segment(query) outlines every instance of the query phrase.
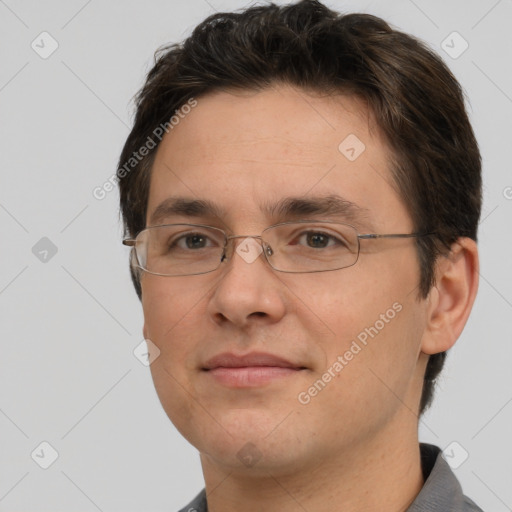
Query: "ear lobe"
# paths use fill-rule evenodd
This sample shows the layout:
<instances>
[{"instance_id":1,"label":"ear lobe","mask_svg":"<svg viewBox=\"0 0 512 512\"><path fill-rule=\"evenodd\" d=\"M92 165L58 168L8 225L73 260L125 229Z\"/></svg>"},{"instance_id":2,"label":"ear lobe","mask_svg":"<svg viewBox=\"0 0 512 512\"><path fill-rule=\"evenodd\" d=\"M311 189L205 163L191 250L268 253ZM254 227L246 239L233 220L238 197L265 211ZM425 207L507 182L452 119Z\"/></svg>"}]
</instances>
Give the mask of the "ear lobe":
<instances>
[{"instance_id":1,"label":"ear lobe","mask_svg":"<svg viewBox=\"0 0 512 512\"><path fill-rule=\"evenodd\" d=\"M462 332L471 311L476 295L478 287L479 264L477 244L473 239L463 237L457 240L452 246L450 253L446 256L440 256L436 264L436 282L429 294L427 301L427 310L426 327L421 347L422 352L429 355L445 351L452 347Z\"/></svg>"}]
</instances>

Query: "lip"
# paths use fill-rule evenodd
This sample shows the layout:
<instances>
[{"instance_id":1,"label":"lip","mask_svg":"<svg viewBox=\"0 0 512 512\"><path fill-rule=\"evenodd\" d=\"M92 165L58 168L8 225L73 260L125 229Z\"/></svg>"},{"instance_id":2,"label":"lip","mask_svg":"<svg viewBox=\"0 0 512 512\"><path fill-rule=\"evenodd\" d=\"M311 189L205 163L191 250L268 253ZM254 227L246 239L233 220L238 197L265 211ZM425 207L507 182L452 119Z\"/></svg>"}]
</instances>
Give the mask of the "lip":
<instances>
[{"instance_id":1,"label":"lip","mask_svg":"<svg viewBox=\"0 0 512 512\"><path fill-rule=\"evenodd\" d=\"M254 352L243 355L238 355L231 353L222 353L208 360L202 369L207 374L221 384L229 387L240 388L255 387L263 385L279 379L290 377L296 375L306 368L291 362L281 357L271 354Z\"/></svg>"},{"instance_id":2,"label":"lip","mask_svg":"<svg viewBox=\"0 0 512 512\"><path fill-rule=\"evenodd\" d=\"M212 370L220 367L229 368L258 367L273 367L297 369L301 369L302 367L278 356L267 353L254 352L244 355L238 355L231 353L222 353L213 357L206 362L203 368L205 370Z\"/></svg>"}]
</instances>

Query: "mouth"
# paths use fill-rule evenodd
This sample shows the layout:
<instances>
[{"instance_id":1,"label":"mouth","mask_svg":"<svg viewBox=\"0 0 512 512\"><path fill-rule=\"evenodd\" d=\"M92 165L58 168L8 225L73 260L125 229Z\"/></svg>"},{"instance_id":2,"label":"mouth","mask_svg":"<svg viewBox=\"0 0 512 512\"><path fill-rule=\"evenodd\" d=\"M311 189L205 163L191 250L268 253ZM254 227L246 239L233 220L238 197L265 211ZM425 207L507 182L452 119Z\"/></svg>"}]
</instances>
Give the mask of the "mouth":
<instances>
[{"instance_id":1,"label":"mouth","mask_svg":"<svg viewBox=\"0 0 512 512\"><path fill-rule=\"evenodd\" d=\"M216 382L229 387L240 388L257 387L278 380L295 376L308 368L293 363L285 359L271 354L259 353L252 353L240 356L230 353L224 353L218 355L207 361L202 370Z\"/></svg>"}]
</instances>

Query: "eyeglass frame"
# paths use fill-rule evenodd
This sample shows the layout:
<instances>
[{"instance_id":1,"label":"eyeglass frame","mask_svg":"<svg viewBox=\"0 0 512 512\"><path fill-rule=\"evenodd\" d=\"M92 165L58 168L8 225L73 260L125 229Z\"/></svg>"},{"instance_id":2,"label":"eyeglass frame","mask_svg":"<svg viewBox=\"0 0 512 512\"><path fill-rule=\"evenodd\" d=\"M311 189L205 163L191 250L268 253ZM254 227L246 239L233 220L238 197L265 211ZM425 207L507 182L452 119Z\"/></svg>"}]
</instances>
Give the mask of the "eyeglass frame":
<instances>
[{"instance_id":1,"label":"eyeglass frame","mask_svg":"<svg viewBox=\"0 0 512 512\"><path fill-rule=\"evenodd\" d=\"M360 240L387 239L398 238L396 239L416 238L436 235L436 232L416 233L396 233L386 234L368 233L360 234L355 226L342 222L323 220L304 219L304 220L282 222L269 226L263 230L260 235L229 235L222 229L217 227L204 224L181 223L165 224L152 226L148 226L138 232L135 238L127 238L122 240L123 245L131 247L135 255L137 263L135 266L145 272L164 277L182 277L194 275L201 275L213 272L218 269L226 258L226 250L230 240L238 238L251 238L258 239L261 243L265 259L272 269L278 272L287 273L306 273L329 272L337 270L341 270L355 265L359 259L360 251ZM267 252L265 249L263 235L266 230L280 226L290 224L300 224L303 223L324 223L342 225L352 228L356 234L357 238L357 254L356 258L352 264L334 269L317 270L309 271L292 271L282 270L275 268L268 258ZM137 238L145 231L153 228L166 227L169 226L186 226L207 228L219 231L223 234L225 240L220 260L217 266L213 269L203 272L187 274L163 274L149 271L140 265L136 248ZM267 243L268 248L272 249L270 245Z\"/></svg>"}]
</instances>

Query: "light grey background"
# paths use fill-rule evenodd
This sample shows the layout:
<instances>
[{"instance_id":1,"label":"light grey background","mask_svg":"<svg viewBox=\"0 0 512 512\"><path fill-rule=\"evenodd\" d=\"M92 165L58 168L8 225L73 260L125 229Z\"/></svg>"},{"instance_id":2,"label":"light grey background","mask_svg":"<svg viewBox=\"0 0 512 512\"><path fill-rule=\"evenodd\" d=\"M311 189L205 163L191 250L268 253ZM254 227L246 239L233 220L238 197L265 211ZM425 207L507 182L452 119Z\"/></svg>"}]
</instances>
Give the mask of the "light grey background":
<instances>
[{"instance_id":1,"label":"light grey background","mask_svg":"<svg viewBox=\"0 0 512 512\"><path fill-rule=\"evenodd\" d=\"M182 439L161 409L147 368L132 353L143 338L141 309L129 279L126 250L121 244L117 190L98 201L91 192L111 177L132 120L131 98L141 85L157 46L183 39L200 20L217 10L231 10L248 4L232 0L68 1L0 0L0 176L0 318L0 512L32 511L175 511L186 504L204 485L197 452ZM512 415L511 341L512 287L511 253L512 175L510 171L512 122L511 0L459 1L434 0L352 1L332 0L326 4L343 12L358 11L380 15L398 28L422 38L442 55L468 93L470 113L483 156L485 189L484 209L480 230L481 276L479 294L471 319L447 362L435 404L421 422L421 439L445 447L456 440L454 455L460 459L466 449L470 457L455 470L467 494L488 512L512 511L512 464L510 436ZM440 45L455 30L470 44L464 53L454 60ZM58 42L58 49L45 60L31 48L32 41L48 50L52 41L37 36L45 30ZM42 441L49 443L60 455L48 469L42 469L31 457L41 463L52 454ZM53 257L45 241L34 247L45 236L59 249ZM447 42L458 51L464 41L453 35Z\"/></svg>"}]
</instances>

